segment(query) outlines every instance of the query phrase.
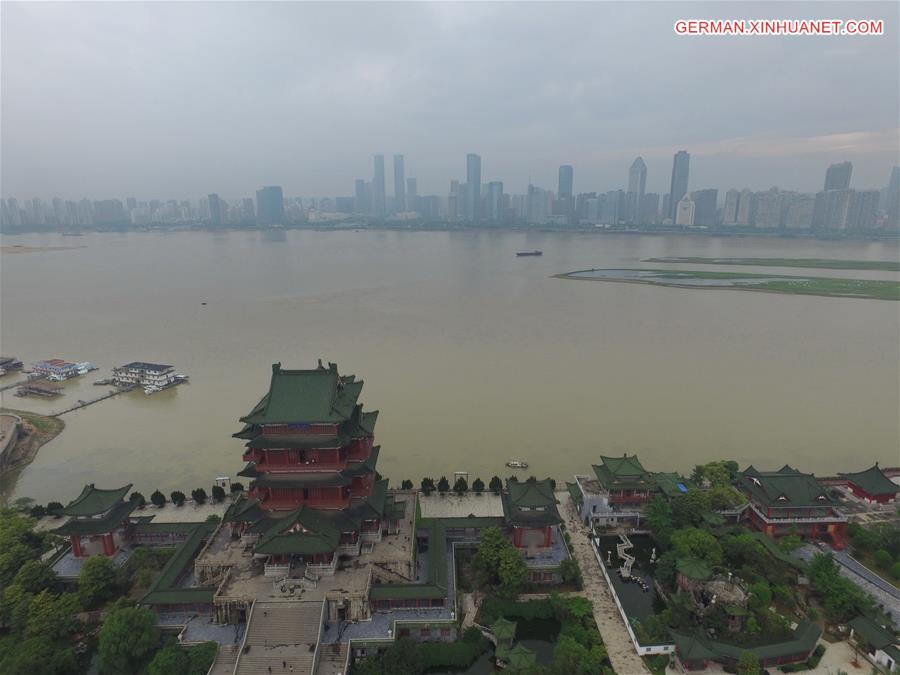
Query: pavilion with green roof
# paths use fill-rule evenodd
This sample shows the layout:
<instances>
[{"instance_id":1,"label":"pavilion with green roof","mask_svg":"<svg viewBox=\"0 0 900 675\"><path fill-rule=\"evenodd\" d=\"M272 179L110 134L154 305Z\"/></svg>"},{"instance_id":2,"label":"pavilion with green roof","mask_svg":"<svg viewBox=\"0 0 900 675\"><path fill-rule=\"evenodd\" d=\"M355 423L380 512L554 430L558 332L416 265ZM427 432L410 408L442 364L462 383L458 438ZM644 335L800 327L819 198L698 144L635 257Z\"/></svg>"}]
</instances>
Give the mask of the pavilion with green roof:
<instances>
[{"instance_id":1,"label":"pavilion with green roof","mask_svg":"<svg viewBox=\"0 0 900 675\"><path fill-rule=\"evenodd\" d=\"M515 639L517 623L509 620L503 617L499 617L489 628L497 639L498 645L502 643L509 645Z\"/></svg>"},{"instance_id":2,"label":"pavilion with green roof","mask_svg":"<svg viewBox=\"0 0 900 675\"><path fill-rule=\"evenodd\" d=\"M894 501L900 491L900 487L887 476L876 462L873 466L866 470L854 473L839 473L839 476L847 480L848 486L852 493L859 498L869 501L884 504Z\"/></svg>"},{"instance_id":3,"label":"pavilion with green roof","mask_svg":"<svg viewBox=\"0 0 900 675\"><path fill-rule=\"evenodd\" d=\"M88 484L83 489L80 495L62 509L60 515L69 517L66 523L52 531L57 535L69 537L72 545L72 553L77 558L90 556L102 551L92 551L91 542L100 542L103 555L110 557L115 555L130 523L130 516L137 506L137 502L124 499L133 484L114 489L97 489L94 484ZM88 544L84 545L83 538L87 538Z\"/></svg>"},{"instance_id":4,"label":"pavilion with green roof","mask_svg":"<svg viewBox=\"0 0 900 675\"><path fill-rule=\"evenodd\" d=\"M551 480L549 478L541 481L531 480L525 481L507 480L506 489L502 495L502 500L505 518L512 528L512 542L518 548L526 548L531 546L548 547L552 546L552 528L560 524L561 520Z\"/></svg>"},{"instance_id":5,"label":"pavilion with green roof","mask_svg":"<svg viewBox=\"0 0 900 675\"><path fill-rule=\"evenodd\" d=\"M602 464L592 466L598 482L607 493L610 505L639 506L649 501L653 490L657 487L656 481L651 473L645 470L636 454L630 456L626 453L619 457L601 456Z\"/></svg>"},{"instance_id":6,"label":"pavilion with green roof","mask_svg":"<svg viewBox=\"0 0 900 675\"><path fill-rule=\"evenodd\" d=\"M795 531L802 536L811 539L829 538L836 549L846 548L847 518L836 509L836 504L826 489L812 474L803 473L787 464L777 471L760 471L752 466L737 474L735 487L749 499L749 507L745 513L749 516L750 525L775 539Z\"/></svg>"},{"instance_id":7,"label":"pavilion with green roof","mask_svg":"<svg viewBox=\"0 0 900 675\"><path fill-rule=\"evenodd\" d=\"M854 641L867 655L870 659L880 666L886 668L887 672L894 672L895 668L900 667L900 642L894 632L882 626L870 618L863 616L858 616L850 621L848 625L852 628L851 637Z\"/></svg>"}]
</instances>

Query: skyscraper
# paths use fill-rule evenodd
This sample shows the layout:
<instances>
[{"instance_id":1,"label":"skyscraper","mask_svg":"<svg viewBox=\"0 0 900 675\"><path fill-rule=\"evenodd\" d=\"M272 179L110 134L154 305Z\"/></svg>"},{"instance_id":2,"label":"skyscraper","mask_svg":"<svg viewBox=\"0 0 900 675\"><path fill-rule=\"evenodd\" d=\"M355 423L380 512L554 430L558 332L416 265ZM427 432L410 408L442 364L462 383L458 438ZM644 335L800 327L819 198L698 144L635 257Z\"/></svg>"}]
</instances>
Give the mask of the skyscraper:
<instances>
[{"instance_id":1,"label":"skyscraper","mask_svg":"<svg viewBox=\"0 0 900 675\"><path fill-rule=\"evenodd\" d=\"M358 214L368 214L371 210L371 206L369 202L366 181L363 179L356 179L354 183L354 212Z\"/></svg>"},{"instance_id":2,"label":"skyscraper","mask_svg":"<svg viewBox=\"0 0 900 675\"><path fill-rule=\"evenodd\" d=\"M674 154L669 197L669 205L670 209L669 216L675 222L679 203L687 192L689 176L689 168L690 156L687 151L681 150Z\"/></svg>"},{"instance_id":3,"label":"skyscraper","mask_svg":"<svg viewBox=\"0 0 900 675\"><path fill-rule=\"evenodd\" d=\"M887 226L894 228L900 227L900 167L894 166L892 170L886 192L886 203L885 210L887 214Z\"/></svg>"},{"instance_id":4,"label":"skyscraper","mask_svg":"<svg viewBox=\"0 0 900 675\"><path fill-rule=\"evenodd\" d=\"M631 222L637 222L641 220L640 207L645 190L646 180L646 165L640 156L634 160L629 170L628 191L628 212L627 219Z\"/></svg>"},{"instance_id":5,"label":"skyscraper","mask_svg":"<svg viewBox=\"0 0 900 675\"><path fill-rule=\"evenodd\" d=\"M694 207L693 224L703 226L714 226L716 222L717 199L718 189L705 189L692 192L691 199L694 203Z\"/></svg>"},{"instance_id":6,"label":"skyscraper","mask_svg":"<svg viewBox=\"0 0 900 675\"><path fill-rule=\"evenodd\" d=\"M724 225L733 225L737 223L738 205L739 205L740 193L738 190L732 188L726 192L724 208L723 209L723 217L722 221Z\"/></svg>"},{"instance_id":7,"label":"skyscraper","mask_svg":"<svg viewBox=\"0 0 900 675\"><path fill-rule=\"evenodd\" d=\"M417 190L417 181L415 177L406 178L406 211L417 212L419 211Z\"/></svg>"},{"instance_id":8,"label":"skyscraper","mask_svg":"<svg viewBox=\"0 0 900 675\"><path fill-rule=\"evenodd\" d=\"M466 162L467 178L466 182L468 186L465 195L465 201L466 205L465 218L471 222L476 222L479 218L480 213L481 191L481 156L471 153L467 155Z\"/></svg>"},{"instance_id":9,"label":"skyscraper","mask_svg":"<svg viewBox=\"0 0 900 675\"><path fill-rule=\"evenodd\" d=\"M492 181L487 184L487 208L488 220L495 223L501 220L503 197L503 183L498 181Z\"/></svg>"},{"instance_id":10,"label":"skyscraper","mask_svg":"<svg viewBox=\"0 0 900 675\"><path fill-rule=\"evenodd\" d=\"M689 226L694 225L695 211L695 205L690 196L685 194L677 205L675 224L678 225Z\"/></svg>"},{"instance_id":11,"label":"skyscraper","mask_svg":"<svg viewBox=\"0 0 900 675\"><path fill-rule=\"evenodd\" d=\"M573 195L573 177L574 171L572 165L560 165L558 172L558 199L562 200L571 198Z\"/></svg>"},{"instance_id":12,"label":"skyscraper","mask_svg":"<svg viewBox=\"0 0 900 675\"><path fill-rule=\"evenodd\" d=\"M372 214L377 217L384 217L386 210L385 204L386 202L384 164L384 155L374 155L374 174L372 186Z\"/></svg>"},{"instance_id":13,"label":"skyscraper","mask_svg":"<svg viewBox=\"0 0 900 675\"><path fill-rule=\"evenodd\" d=\"M257 224L264 225L282 224L284 219L284 213L283 192L281 186L266 186L256 192L257 208Z\"/></svg>"},{"instance_id":14,"label":"skyscraper","mask_svg":"<svg viewBox=\"0 0 900 675\"><path fill-rule=\"evenodd\" d=\"M849 189L852 171L852 163L848 161L832 164L827 168L824 187L824 191L833 190L844 190Z\"/></svg>"},{"instance_id":15,"label":"skyscraper","mask_svg":"<svg viewBox=\"0 0 900 675\"><path fill-rule=\"evenodd\" d=\"M223 224L223 213L222 204L217 194L209 194L208 198L209 218L212 225L217 226Z\"/></svg>"},{"instance_id":16,"label":"skyscraper","mask_svg":"<svg viewBox=\"0 0 900 675\"><path fill-rule=\"evenodd\" d=\"M406 205L406 187L404 161L404 155L393 155L394 186L394 201L393 210L396 212L403 212L407 210Z\"/></svg>"}]
</instances>

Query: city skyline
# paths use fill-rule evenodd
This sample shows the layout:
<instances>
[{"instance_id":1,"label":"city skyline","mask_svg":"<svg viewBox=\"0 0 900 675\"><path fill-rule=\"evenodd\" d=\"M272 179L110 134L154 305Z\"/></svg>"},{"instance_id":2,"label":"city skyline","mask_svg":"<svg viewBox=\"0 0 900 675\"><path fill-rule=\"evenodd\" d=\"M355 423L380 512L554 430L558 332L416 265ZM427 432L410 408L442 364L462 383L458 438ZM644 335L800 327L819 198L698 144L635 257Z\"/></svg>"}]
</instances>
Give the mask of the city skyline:
<instances>
[{"instance_id":1,"label":"city skyline","mask_svg":"<svg viewBox=\"0 0 900 675\"><path fill-rule=\"evenodd\" d=\"M691 12L711 17L747 13L753 5L519 5L514 13L499 4L338 5L162 5L82 5L67 8L5 2L2 28L3 108L3 190L6 195L56 194L65 199L108 194L170 195L178 199L215 192L221 195L246 194L259 185L281 184L286 194L346 194L346 175L369 175L369 156L403 154L420 194L444 194L448 176L458 176L459 152L476 152L485 158L481 184L502 180L510 191L524 190L529 183L554 187L559 165L576 166L576 193L587 186L617 185L636 155L648 165L646 192L663 194L669 190L668 170L673 152L688 147L693 158L692 183L718 187L745 186L759 191L778 184L805 191L822 189L817 167L846 160L855 163L857 184L878 186L896 162L898 105L895 97L898 8L889 4L772 5L766 8L772 18L840 12L884 18L889 30L881 38L740 39L676 37L672 21ZM265 50L241 26L257 25L267 36ZM866 74L871 63L883 63L889 75Z\"/></svg>"}]
</instances>

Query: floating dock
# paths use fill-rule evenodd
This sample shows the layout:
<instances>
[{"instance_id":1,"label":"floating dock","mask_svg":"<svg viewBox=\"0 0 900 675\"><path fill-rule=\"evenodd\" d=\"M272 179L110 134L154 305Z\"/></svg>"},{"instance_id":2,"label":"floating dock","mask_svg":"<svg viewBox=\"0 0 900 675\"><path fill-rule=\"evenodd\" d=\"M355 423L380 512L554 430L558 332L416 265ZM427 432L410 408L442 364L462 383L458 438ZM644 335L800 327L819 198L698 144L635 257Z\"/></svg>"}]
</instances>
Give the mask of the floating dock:
<instances>
[{"instance_id":1,"label":"floating dock","mask_svg":"<svg viewBox=\"0 0 900 675\"><path fill-rule=\"evenodd\" d=\"M53 398L62 395L64 388L60 385L54 384L46 380L39 379L32 380L19 384L15 395L20 397L31 396L37 396L47 398Z\"/></svg>"}]
</instances>

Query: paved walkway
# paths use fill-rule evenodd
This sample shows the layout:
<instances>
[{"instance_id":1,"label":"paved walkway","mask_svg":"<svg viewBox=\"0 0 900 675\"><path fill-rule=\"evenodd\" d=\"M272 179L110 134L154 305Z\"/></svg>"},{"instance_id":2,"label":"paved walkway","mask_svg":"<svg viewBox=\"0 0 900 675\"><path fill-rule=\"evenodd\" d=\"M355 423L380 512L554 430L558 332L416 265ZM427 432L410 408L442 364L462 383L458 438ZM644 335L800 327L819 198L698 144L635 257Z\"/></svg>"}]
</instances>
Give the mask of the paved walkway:
<instances>
[{"instance_id":1,"label":"paved walkway","mask_svg":"<svg viewBox=\"0 0 900 675\"><path fill-rule=\"evenodd\" d=\"M572 543L571 550L581 569L585 590L581 593L592 602L595 621L605 644L613 669L620 675L636 675L648 672L641 658L636 652L605 580L602 575L588 537L588 532L578 518L571 504L569 492L557 492L560 513L570 534Z\"/></svg>"}]
</instances>

